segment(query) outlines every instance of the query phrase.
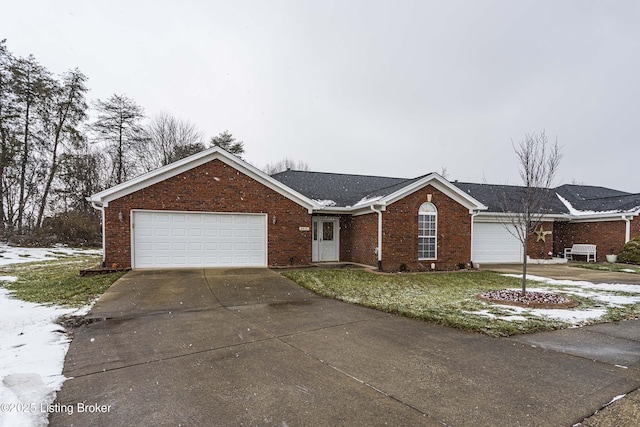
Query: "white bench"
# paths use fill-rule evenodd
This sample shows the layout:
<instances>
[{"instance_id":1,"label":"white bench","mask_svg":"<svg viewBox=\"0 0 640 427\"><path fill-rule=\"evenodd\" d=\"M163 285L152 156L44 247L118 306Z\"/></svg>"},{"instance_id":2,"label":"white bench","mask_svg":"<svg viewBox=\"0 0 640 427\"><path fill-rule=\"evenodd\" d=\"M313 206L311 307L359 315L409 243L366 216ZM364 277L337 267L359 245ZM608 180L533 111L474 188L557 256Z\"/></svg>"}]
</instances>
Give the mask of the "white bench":
<instances>
[{"instance_id":1,"label":"white bench","mask_svg":"<svg viewBox=\"0 0 640 427\"><path fill-rule=\"evenodd\" d=\"M564 248L564 257L568 258L573 260L573 255L582 255L587 257L587 262L592 261L596 262L596 245L590 244L573 244L571 248Z\"/></svg>"}]
</instances>

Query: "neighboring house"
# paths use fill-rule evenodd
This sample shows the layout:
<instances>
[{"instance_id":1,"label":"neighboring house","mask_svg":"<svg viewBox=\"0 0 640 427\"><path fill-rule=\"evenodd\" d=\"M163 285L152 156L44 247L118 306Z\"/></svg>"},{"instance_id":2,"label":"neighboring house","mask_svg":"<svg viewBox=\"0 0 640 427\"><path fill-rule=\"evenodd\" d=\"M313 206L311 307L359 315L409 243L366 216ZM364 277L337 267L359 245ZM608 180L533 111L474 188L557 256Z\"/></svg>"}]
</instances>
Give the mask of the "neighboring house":
<instances>
[{"instance_id":1,"label":"neighboring house","mask_svg":"<svg viewBox=\"0 0 640 427\"><path fill-rule=\"evenodd\" d=\"M472 263L521 261L521 249L500 221L501 212L497 209L496 194L508 194L512 201L511 207L517 209L517 187L453 183L434 173L411 179L295 171L287 171L269 176L251 165L219 148L211 148L91 196L87 199L103 213L104 260L106 266L154 268L309 265L316 262L351 262L381 266L384 270L411 269L451 269ZM640 233L640 196L597 187L563 186L555 190L563 199L554 196L543 228L554 233L542 242L533 241L527 252L533 258L545 257L575 243L596 243L600 260L610 248L619 249L629 237Z\"/></svg>"},{"instance_id":2,"label":"neighboring house","mask_svg":"<svg viewBox=\"0 0 640 427\"><path fill-rule=\"evenodd\" d=\"M640 194L631 194L616 190L600 187L567 184L550 190L540 236L547 236L543 239L536 234L532 234L526 254L533 258L540 259L563 256L564 249L576 244L595 244L597 248L597 261L605 261L605 254L618 252L631 237L640 234ZM478 214L474 219L473 261L477 263L514 262L522 262L522 244L505 226L504 217L510 212L522 212L522 198L518 195L523 191L523 187L514 186L465 183L454 182L454 184L486 205L488 209Z\"/></svg>"}]
</instances>

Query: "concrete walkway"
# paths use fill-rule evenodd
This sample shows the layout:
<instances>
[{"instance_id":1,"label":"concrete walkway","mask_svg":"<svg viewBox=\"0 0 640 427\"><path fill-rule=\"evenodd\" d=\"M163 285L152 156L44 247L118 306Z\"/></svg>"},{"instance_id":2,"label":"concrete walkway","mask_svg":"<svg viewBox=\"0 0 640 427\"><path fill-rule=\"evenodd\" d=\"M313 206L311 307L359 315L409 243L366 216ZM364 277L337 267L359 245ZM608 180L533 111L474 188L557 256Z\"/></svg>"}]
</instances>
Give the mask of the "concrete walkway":
<instances>
[{"instance_id":1,"label":"concrete walkway","mask_svg":"<svg viewBox=\"0 0 640 427\"><path fill-rule=\"evenodd\" d=\"M103 295L89 315L97 321L78 329L65 360L64 374L68 377L56 401L60 410L50 415L51 426L112 426L297 425L573 426L618 396L640 388L640 321L505 339L497 339L390 315L316 296L272 271L261 269L233 270L135 271L124 276Z\"/></svg>"}]
</instances>

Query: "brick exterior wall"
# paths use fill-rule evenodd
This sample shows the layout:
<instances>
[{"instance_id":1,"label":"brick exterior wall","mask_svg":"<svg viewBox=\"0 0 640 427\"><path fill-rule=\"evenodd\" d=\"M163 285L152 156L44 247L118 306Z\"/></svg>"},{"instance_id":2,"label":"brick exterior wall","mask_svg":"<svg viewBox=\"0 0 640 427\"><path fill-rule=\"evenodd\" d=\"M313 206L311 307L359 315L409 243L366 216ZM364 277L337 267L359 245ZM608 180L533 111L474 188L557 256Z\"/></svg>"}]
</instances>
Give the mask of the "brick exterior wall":
<instances>
[{"instance_id":1,"label":"brick exterior wall","mask_svg":"<svg viewBox=\"0 0 640 427\"><path fill-rule=\"evenodd\" d=\"M383 257L382 262L384 270L398 270L403 263L411 270L428 270L433 262L438 270L455 269L460 265L469 263L471 258L471 216L468 209L430 185L421 189L388 206L383 215ZM418 211L421 204L427 202L427 194L432 194L431 202L437 207L437 260L418 260ZM370 217L377 221L377 214L365 216Z\"/></svg>"},{"instance_id":2,"label":"brick exterior wall","mask_svg":"<svg viewBox=\"0 0 640 427\"><path fill-rule=\"evenodd\" d=\"M555 227L553 222L545 222L541 225L544 231L551 231L553 234L546 235L546 239L538 241L538 235L534 232L529 237L527 248L527 255L532 259L551 259L555 253L554 247L555 235ZM540 226L536 229L539 230Z\"/></svg>"},{"instance_id":3,"label":"brick exterior wall","mask_svg":"<svg viewBox=\"0 0 640 427\"><path fill-rule=\"evenodd\" d=\"M564 248L569 248L574 244L584 243L597 245L597 261L605 262L607 254L611 252L616 253L624 246L625 232L626 225L625 221L619 220L617 221L600 221L572 223L566 222L556 222L554 226L554 252L558 254L564 254ZM640 221L631 221L631 237L638 234ZM583 259L582 256L577 259Z\"/></svg>"},{"instance_id":4,"label":"brick exterior wall","mask_svg":"<svg viewBox=\"0 0 640 427\"><path fill-rule=\"evenodd\" d=\"M353 262L373 266L377 266L377 256L375 252L377 245L377 230L378 224L377 213L355 216L343 216L340 221L341 227L341 260L347 262Z\"/></svg>"},{"instance_id":5,"label":"brick exterior wall","mask_svg":"<svg viewBox=\"0 0 640 427\"><path fill-rule=\"evenodd\" d=\"M311 216L305 208L218 160L214 160L188 171L118 199L111 201L105 209L105 263L109 266L116 263L121 267L131 267L131 250L130 221L132 209L166 210L209 212L268 213L268 245L268 266L307 265L311 263L311 232L300 232L299 227L311 227ZM123 212L123 222L119 220L119 212ZM277 223L272 225L272 218L275 214Z\"/></svg>"}]
</instances>

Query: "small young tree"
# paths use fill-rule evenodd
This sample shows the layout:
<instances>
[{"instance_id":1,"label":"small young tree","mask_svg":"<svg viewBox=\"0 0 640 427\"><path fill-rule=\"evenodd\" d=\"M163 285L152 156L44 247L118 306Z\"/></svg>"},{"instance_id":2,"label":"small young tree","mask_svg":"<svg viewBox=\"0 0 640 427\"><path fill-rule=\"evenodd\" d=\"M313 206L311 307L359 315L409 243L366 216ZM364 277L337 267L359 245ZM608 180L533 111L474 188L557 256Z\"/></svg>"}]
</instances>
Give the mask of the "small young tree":
<instances>
[{"instance_id":1,"label":"small young tree","mask_svg":"<svg viewBox=\"0 0 640 427\"><path fill-rule=\"evenodd\" d=\"M519 173L523 182L523 187L521 192L520 209L511 209L508 204L507 195L502 195L502 209L505 214L503 223L509 232L521 242L523 250L522 293L526 293L527 255L527 249L530 237L542 223L544 217L548 212L548 207L550 199L553 195L550 190L562 156L557 141L550 145L544 130L538 133L526 134L523 140L517 145L512 142L519 168Z\"/></svg>"}]
</instances>

